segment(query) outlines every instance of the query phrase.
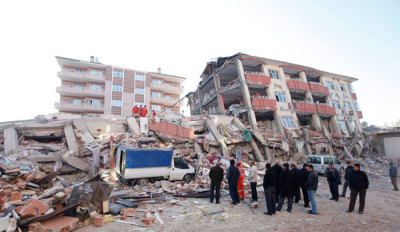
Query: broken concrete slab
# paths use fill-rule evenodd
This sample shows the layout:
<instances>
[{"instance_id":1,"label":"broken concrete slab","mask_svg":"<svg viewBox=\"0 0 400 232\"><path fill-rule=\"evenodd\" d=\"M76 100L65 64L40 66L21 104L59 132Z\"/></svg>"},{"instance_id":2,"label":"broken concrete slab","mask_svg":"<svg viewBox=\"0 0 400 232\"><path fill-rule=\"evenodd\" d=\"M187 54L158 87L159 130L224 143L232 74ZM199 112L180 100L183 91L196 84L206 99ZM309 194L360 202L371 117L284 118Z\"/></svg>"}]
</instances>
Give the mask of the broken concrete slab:
<instances>
[{"instance_id":1,"label":"broken concrete slab","mask_svg":"<svg viewBox=\"0 0 400 232\"><path fill-rule=\"evenodd\" d=\"M223 156L226 157L230 157L229 154L227 147L222 136L218 131L216 125L212 119L208 118L205 120L206 126L211 133L214 137L219 142L222 152Z\"/></svg>"},{"instance_id":2,"label":"broken concrete slab","mask_svg":"<svg viewBox=\"0 0 400 232\"><path fill-rule=\"evenodd\" d=\"M43 227L47 230L55 232L67 232L72 230L77 226L79 219L74 217L64 216L58 216L48 220L41 223Z\"/></svg>"},{"instance_id":3,"label":"broken concrete slab","mask_svg":"<svg viewBox=\"0 0 400 232\"><path fill-rule=\"evenodd\" d=\"M89 134L91 133L87 131L85 132L82 134L81 133L83 140L84 138L85 143L91 143L95 142L95 140L91 134Z\"/></svg>"},{"instance_id":4,"label":"broken concrete slab","mask_svg":"<svg viewBox=\"0 0 400 232\"><path fill-rule=\"evenodd\" d=\"M138 123L137 122L136 118L132 117L128 118L127 120L130 131L134 134L138 135L142 134L140 132L140 128Z\"/></svg>"},{"instance_id":5,"label":"broken concrete slab","mask_svg":"<svg viewBox=\"0 0 400 232\"><path fill-rule=\"evenodd\" d=\"M18 135L16 130L14 127L10 127L10 128L5 129L3 133L4 133L4 139L5 137L4 144L4 150L5 154L7 154L15 151L18 147Z\"/></svg>"},{"instance_id":6,"label":"broken concrete slab","mask_svg":"<svg viewBox=\"0 0 400 232\"><path fill-rule=\"evenodd\" d=\"M61 159L61 156L57 153L53 152L49 152L47 155L43 154L38 154L29 156L28 159L29 161L34 162L40 163L55 162Z\"/></svg>"},{"instance_id":7,"label":"broken concrete slab","mask_svg":"<svg viewBox=\"0 0 400 232\"><path fill-rule=\"evenodd\" d=\"M74 131L71 124L65 126L64 131L65 136L68 146L69 150L73 151L74 153L78 153L79 151L79 147L75 136Z\"/></svg>"},{"instance_id":8,"label":"broken concrete slab","mask_svg":"<svg viewBox=\"0 0 400 232\"><path fill-rule=\"evenodd\" d=\"M82 159L74 156L72 156L72 152L71 151L64 153L62 156L62 160L69 164L70 165L74 167L83 171L88 171L89 167L88 163Z\"/></svg>"}]
</instances>

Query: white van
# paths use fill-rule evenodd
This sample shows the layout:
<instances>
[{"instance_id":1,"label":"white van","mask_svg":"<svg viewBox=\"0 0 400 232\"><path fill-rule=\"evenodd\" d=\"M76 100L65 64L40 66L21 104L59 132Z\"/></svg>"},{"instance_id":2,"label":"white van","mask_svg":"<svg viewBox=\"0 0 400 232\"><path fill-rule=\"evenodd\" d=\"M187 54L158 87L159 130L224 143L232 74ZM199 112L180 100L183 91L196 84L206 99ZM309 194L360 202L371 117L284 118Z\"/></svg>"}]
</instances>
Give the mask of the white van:
<instances>
[{"instance_id":1,"label":"white van","mask_svg":"<svg viewBox=\"0 0 400 232\"><path fill-rule=\"evenodd\" d=\"M306 161L307 164L312 164L314 168L314 171L316 171L320 174L325 174L325 170L328 169L330 164L333 163L335 168L341 172L341 173L344 172L345 168L343 164L334 156L324 155L308 155Z\"/></svg>"}]
</instances>

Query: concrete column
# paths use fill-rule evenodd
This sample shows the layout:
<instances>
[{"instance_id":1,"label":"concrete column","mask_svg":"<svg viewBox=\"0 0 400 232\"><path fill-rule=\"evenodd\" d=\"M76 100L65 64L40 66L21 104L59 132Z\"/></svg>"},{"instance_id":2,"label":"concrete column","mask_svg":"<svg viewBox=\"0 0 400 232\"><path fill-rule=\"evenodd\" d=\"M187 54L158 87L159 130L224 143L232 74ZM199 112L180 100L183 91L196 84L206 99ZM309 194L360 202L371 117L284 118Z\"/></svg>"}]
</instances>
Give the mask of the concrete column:
<instances>
[{"instance_id":1,"label":"concrete column","mask_svg":"<svg viewBox=\"0 0 400 232\"><path fill-rule=\"evenodd\" d=\"M220 115L221 114L226 111L225 110L224 103L222 94L218 93L219 92L221 88L219 76L218 74L215 74L214 79L213 77L216 91L217 94L216 94L218 105Z\"/></svg>"},{"instance_id":2,"label":"concrete column","mask_svg":"<svg viewBox=\"0 0 400 232\"><path fill-rule=\"evenodd\" d=\"M241 83L241 89L245 104L246 104L246 106L248 114L248 119L253 130L258 130L257 123L254 111L252 107L251 99L248 87L247 82L245 78L244 70L240 59L236 59L236 67L238 75L239 80Z\"/></svg>"},{"instance_id":3,"label":"concrete column","mask_svg":"<svg viewBox=\"0 0 400 232\"><path fill-rule=\"evenodd\" d=\"M336 116L332 116L331 118L330 125L332 129L333 127L333 133L340 134L340 129L338 127L338 123L337 118Z\"/></svg>"},{"instance_id":4,"label":"concrete column","mask_svg":"<svg viewBox=\"0 0 400 232\"><path fill-rule=\"evenodd\" d=\"M321 131L322 127L319 116L317 113L313 113L312 116L312 122L316 129L316 131Z\"/></svg>"},{"instance_id":5,"label":"concrete column","mask_svg":"<svg viewBox=\"0 0 400 232\"><path fill-rule=\"evenodd\" d=\"M200 94L200 87L198 87L197 92L197 93L199 100L200 111L200 115L204 114L203 113L203 100Z\"/></svg>"},{"instance_id":6,"label":"concrete column","mask_svg":"<svg viewBox=\"0 0 400 232\"><path fill-rule=\"evenodd\" d=\"M13 127L9 128L8 128L3 131L5 140L4 141L4 153L7 154L15 151L18 147L18 135L16 129Z\"/></svg>"}]
</instances>

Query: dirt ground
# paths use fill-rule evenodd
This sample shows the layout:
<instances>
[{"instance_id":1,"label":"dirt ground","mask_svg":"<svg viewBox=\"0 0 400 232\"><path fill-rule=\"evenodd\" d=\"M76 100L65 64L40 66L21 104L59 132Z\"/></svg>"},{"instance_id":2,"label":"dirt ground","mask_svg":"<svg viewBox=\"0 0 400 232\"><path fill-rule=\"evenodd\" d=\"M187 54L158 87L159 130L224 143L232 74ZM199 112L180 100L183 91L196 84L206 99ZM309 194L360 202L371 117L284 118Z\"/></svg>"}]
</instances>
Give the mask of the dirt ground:
<instances>
[{"instance_id":1,"label":"dirt ground","mask_svg":"<svg viewBox=\"0 0 400 232\"><path fill-rule=\"evenodd\" d=\"M164 226L157 222L146 229L133 225L124 224L117 221L107 223L101 228L92 225L81 228L78 232L101 231L134 231L138 230L149 231L265 231L269 230L278 231L400 231L400 192L393 191L388 177L370 177L370 187L367 192L365 214L361 215L357 213L358 207L357 201L355 213L345 213L349 203L349 198L340 198L339 202L329 200L330 196L328 185L325 177L319 176L319 187L316 196L319 215L309 215L301 202L293 206L292 213L286 212L286 203L281 211L272 217L263 214L266 210L262 187L258 189L259 193L259 207L252 212L249 206L244 203L234 206L230 205L231 200L229 196L223 197L220 205L211 204L208 199L183 199L175 206L171 206L169 202L149 204L141 210L163 208L164 212L159 216L164 223ZM143 225L139 218L130 217L125 221ZM225 212L207 216L202 215L222 210ZM250 194L246 194L246 202L249 202ZM342 185L339 189L341 194Z\"/></svg>"}]
</instances>

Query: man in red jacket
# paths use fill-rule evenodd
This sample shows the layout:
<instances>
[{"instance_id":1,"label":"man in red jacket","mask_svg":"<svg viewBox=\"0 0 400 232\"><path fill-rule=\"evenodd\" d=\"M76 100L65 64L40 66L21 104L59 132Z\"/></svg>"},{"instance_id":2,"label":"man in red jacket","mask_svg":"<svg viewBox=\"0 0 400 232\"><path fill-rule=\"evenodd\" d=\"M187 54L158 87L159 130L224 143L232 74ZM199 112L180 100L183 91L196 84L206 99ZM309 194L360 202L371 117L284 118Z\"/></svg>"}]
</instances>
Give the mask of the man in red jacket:
<instances>
[{"instance_id":1,"label":"man in red jacket","mask_svg":"<svg viewBox=\"0 0 400 232\"><path fill-rule=\"evenodd\" d=\"M141 117L146 117L147 115L147 109L145 105L142 109L141 113Z\"/></svg>"},{"instance_id":2,"label":"man in red jacket","mask_svg":"<svg viewBox=\"0 0 400 232\"><path fill-rule=\"evenodd\" d=\"M238 180L238 184L237 189L238 187L239 200L244 200L245 196L244 188L244 184L245 172L241 164L241 161L239 161L237 166L240 172L240 175Z\"/></svg>"},{"instance_id":3,"label":"man in red jacket","mask_svg":"<svg viewBox=\"0 0 400 232\"><path fill-rule=\"evenodd\" d=\"M131 116L134 116L138 114L139 112L139 107L138 109L137 105L135 105L132 110L133 115Z\"/></svg>"}]
</instances>

